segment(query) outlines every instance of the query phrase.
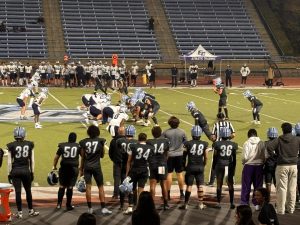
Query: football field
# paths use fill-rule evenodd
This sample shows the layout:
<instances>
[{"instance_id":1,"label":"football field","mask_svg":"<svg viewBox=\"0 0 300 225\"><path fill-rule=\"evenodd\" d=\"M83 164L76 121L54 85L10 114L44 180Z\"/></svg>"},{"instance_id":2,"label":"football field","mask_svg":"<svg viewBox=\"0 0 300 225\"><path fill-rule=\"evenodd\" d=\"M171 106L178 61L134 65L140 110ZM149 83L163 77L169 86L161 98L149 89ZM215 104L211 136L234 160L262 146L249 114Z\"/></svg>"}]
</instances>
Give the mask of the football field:
<instances>
[{"instance_id":1,"label":"football field","mask_svg":"<svg viewBox=\"0 0 300 225\"><path fill-rule=\"evenodd\" d=\"M33 115L32 109L27 110L27 116L30 117L30 121L21 121L14 119L10 119L1 113L1 106L6 105L13 105L17 106L16 98L23 88L1 88L0 93L0 147L4 149L8 142L13 141L13 129L17 126L24 126L27 131L27 139L35 142L35 185L43 186L47 186L46 178L47 174L51 170L58 143L67 141L69 132L76 132L78 137L78 141L86 137L86 125L84 122L84 118L80 119L82 113L76 112L76 121L71 122L61 114L57 113L52 115L55 119L46 119L46 114L41 113L40 120L44 128L35 130L31 115ZM244 142L247 138L247 131L251 128L257 129L260 138L266 141L266 132L268 127L277 127L281 134L280 127L281 123L286 121L294 124L300 121L300 117L298 113L300 110L300 89L289 89L285 88L275 89L251 89L252 93L263 102L263 107L261 111L261 125L251 124L252 116L250 102L241 95L246 90L239 88L227 89L228 97L228 103L229 117L236 131L236 136L233 140L238 143L239 147L236 175L236 183L240 183L242 167L240 158L241 148ZM158 116L159 125L164 130L168 128L167 120L172 115L177 116L181 121L180 127L186 131L188 137L190 138L190 129L194 122L190 114L186 109L186 103L189 101L194 101L199 109L205 116L208 121L211 129L216 119L218 107L218 95L214 94L213 89L210 87L195 89L183 88L173 89L169 88L149 89L145 89L145 91L155 96L161 106ZM92 89L72 88L74 89L54 88L49 87L50 94L44 105L43 104L40 111L51 110L71 111L75 112L77 106L81 105L81 95L88 93L92 93ZM104 174L104 179L107 185L112 184L112 164L107 153L101 163ZM7 182L6 157L1 168L0 179L1 182ZM110 135L106 130L106 125L101 125L101 136L106 138L108 146L111 139ZM144 127L136 124L137 131L147 133L148 137L151 138L151 127ZM116 104L119 99L119 94L113 92L112 97L112 102ZM208 181L208 174L210 166L210 161L205 170L205 181ZM15 111L16 118L18 118L19 112ZM205 134L202 139L207 140ZM135 90L130 88L129 93ZM209 153L209 159L211 159L211 153ZM209 141L210 146L213 144Z\"/></svg>"}]
</instances>

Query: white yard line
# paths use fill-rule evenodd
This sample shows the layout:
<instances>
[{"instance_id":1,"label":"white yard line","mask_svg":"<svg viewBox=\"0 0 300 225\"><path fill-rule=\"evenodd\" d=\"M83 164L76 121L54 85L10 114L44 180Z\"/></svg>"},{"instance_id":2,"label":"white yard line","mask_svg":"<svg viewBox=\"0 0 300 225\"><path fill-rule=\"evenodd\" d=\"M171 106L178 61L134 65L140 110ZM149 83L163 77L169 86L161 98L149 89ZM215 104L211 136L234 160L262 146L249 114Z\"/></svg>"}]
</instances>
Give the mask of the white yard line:
<instances>
[{"instance_id":1,"label":"white yard line","mask_svg":"<svg viewBox=\"0 0 300 225\"><path fill-rule=\"evenodd\" d=\"M263 97L277 100L289 102L294 103L300 104L300 102L292 100L290 100L279 98L268 96L263 94L259 94L258 92L258 95Z\"/></svg>"},{"instance_id":2,"label":"white yard line","mask_svg":"<svg viewBox=\"0 0 300 225\"><path fill-rule=\"evenodd\" d=\"M63 108L68 109L70 109L65 105L58 99L52 94L49 92L49 95L60 104Z\"/></svg>"},{"instance_id":3,"label":"white yard line","mask_svg":"<svg viewBox=\"0 0 300 225\"><path fill-rule=\"evenodd\" d=\"M186 95L195 97L201 99L213 102L219 102L216 100L214 100L202 97L192 94L190 94L176 90L172 90L172 91ZM279 118L275 117L262 113L259 114L269 118L277 120L283 122L288 122L292 124L296 124L294 122L286 121L288 120L283 120ZM251 112L252 110L247 109L233 105L229 104L226 105L233 107L234 108L235 108L245 111Z\"/></svg>"}]
</instances>

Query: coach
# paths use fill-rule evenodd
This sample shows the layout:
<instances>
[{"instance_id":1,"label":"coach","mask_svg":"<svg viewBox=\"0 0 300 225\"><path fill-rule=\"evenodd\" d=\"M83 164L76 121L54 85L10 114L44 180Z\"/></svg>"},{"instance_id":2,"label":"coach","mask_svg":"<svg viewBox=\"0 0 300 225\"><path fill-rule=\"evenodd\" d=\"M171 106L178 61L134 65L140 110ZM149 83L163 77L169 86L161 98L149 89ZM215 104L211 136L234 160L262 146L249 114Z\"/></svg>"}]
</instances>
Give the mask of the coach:
<instances>
[{"instance_id":1,"label":"coach","mask_svg":"<svg viewBox=\"0 0 300 225\"><path fill-rule=\"evenodd\" d=\"M274 155L274 151L277 156L277 165L275 173L276 181L276 192L277 212L278 214L293 213L295 209L296 194L297 178L297 170L298 152L300 148L300 139L292 135L292 125L289 123L283 123L281 126L283 134L278 138L271 142L267 146L267 150L270 156Z\"/></svg>"}]
</instances>

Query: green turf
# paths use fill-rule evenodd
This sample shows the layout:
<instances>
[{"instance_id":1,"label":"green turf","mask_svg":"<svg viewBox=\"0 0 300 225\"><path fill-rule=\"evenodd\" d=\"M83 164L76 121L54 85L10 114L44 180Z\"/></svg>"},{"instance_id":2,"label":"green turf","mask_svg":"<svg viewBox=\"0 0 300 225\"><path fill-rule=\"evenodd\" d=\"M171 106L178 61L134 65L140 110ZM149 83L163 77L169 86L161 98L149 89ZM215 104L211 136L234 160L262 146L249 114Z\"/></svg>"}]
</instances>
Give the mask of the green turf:
<instances>
[{"instance_id":1,"label":"green turf","mask_svg":"<svg viewBox=\"0 0 300 225\"><path fill-rule=\"evenodd\" d=\"M261 114L262 125L254 125L249 122L252 120L249 101L242 96L243 89L230 89L228 103L229 115L230 119L233 124L236 131L236 136L234 140L241 146L247 138L247 131L251 128L256 128L260 137L265 140L266 138L266 131L268 127L275 126L280 130L280 126L283 121L287 121L293 123L300 121L298 114L300 110L300 102L299 98L300 90L276 89L256 89L252 91L264 104ZM180 127L187 132L188 137L190 137L190 130L193 119L185 108L187 102L193 100L206 117L211 127L215 120L217 111L218 97L211 89L147 89L146 91L155 95L161 105L161 110L158 115L159 123L163 130L168 128L167 121L171 114L177 116L181 119ZM47 185L46 180L47 173L51 170L54 156L56 152L58 143L66 141L69 132L73 131L77 133L79 140L86 137L86 128L80 123L57 123L43 122L43 118L41 114L41 122L44 128L42 129L34 129L34 123L22 122L18 125L24 126L27 130L27 139L31 140L35 142L35 153L36 163L35 182L43 186ZM66 106L72 109L81 104L81 95L93 91L85 89L68 89L50 88L50 92ZM10 122L0 122L0 146L3 148L8 142L13 141L12 131L16 125L14 121ZM15 103L15 99L21 90L16 88L2 88L0 95L0 104ZM104 173L105 181L112 182L112 165L107 154L101 163ZM49 108L62 109L63 107L53 98L49 97L41 109ZM236 182L239 183L242 169L240 158L241 149L239 149L236 176ZM0 171L0 182L7 182L6 158L4 164ZM111 138L103 125L101 128L101 136L105 137L109 143ZM136 126L139 132L144 131L150 136L150 127L146 127ZM113 94L113 102L117 102L119 95ZM208 172L210 164L206 168L206 181L208 178ZM28 115L33 114L29 110ZM208 140L204 136L203 140ZM208 157L211 158L211 153Z\"/></svg>"}]
</instances>

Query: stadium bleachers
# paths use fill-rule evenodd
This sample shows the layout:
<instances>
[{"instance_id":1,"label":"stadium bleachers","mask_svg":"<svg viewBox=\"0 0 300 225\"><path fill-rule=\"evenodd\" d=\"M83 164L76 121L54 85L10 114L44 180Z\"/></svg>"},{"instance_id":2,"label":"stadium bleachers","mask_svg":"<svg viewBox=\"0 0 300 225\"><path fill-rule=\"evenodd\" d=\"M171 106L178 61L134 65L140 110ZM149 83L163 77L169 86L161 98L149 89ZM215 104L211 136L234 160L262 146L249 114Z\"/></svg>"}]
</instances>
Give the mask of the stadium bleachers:
<instances>
[{"instance_id":1,"label":"stadium bleachers","mask_svg":"<svg viewBox=\"0 0 300 225\"><path fill-rule=\"evenodd\" d=\"M8 31L0 32L0 58L47 58L47 50L45 33L45 29L43 24L38 24L37 19L42 15L42 11L41 6L42 0L0 0L0 22L3 21ZM16 31L18 27L22 27L26 29L26 31Z\"/></svg>"},{"instance_id":2,"label":"stadium bleachers","mask_svg":"<svg viewBox=\"0 0 300 225\"><path fill-rule=\"evenodd\" d=\"M269 55L260 37L246 12L246 10L242 0L161 0L164 6L171 30L173 34L180 53L185 54L194 49L200 44L207 50L213 54L229 59L260 59L265 58Z\"/></svg>"},{"instance_id":3,"label":"stadium bleachers","mask_svg":"<svg viewBox=\"0 0 300 225\"><path fill-rule=\"evenodd\" d=\"M112 54L117 54L121 58L157 59L161 58L158 46L154 33L148 30L148 13L145 7L143 0L111 0L107 1L87 0L61 0L61 13L67 51L74 58L111 58Z\"/></svg>"}]
</instances>

